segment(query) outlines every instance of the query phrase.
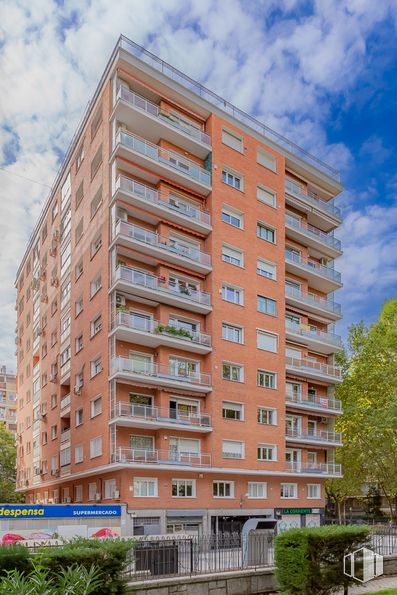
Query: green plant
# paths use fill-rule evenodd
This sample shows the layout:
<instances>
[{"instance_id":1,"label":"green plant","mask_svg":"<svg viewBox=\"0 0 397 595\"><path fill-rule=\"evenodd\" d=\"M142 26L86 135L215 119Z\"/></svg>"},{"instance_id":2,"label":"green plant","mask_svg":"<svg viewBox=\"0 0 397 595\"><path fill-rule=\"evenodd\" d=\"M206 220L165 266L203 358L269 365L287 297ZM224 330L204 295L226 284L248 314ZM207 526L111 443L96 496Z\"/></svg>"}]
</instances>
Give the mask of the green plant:
<instances>
[{"instance_id":1,"label":"green plant","mask_svg":"<svg viewBox=\"0 0 397 595\"><path fill-rule=\"evenodd\" d=\"M369 528L364 526L323 526L316 528L292 529L278 536L275 543L276 577L280 592L289 595L327 595L337 591L344 587L346 592L348 584L353 581L343 573L343 559L346 554L359 548L367 542L369 534Z\"/></svg>"},{"instance_id":2,"label":"green plant","mask_svg":"<svg viewBox=\"0 0 397 595\"><path fill-rule=\"evenodd\" d=\"M27 573L32 569L30 555L28 548L19 544L15 544L13 545L4 545L0 546L0 577L8 571L17 570L23 573Z\"/></svg>"},{"instance_id":3,"label":"green plant","mask_svg":"<svg viewBox=\"0 0 397 595\"><path fill-rule=\"evenodd\" d=\"M193 336L191 332L187 329L182 328L173 326L171 325L166 325L160 324L153 330L157 334L164 333L169 334L174 336L178 336L190 339L191 341L193 338Z\"/></svg>"},{"instance_id":4,"label":"green plant","mask_svg":"<svg viewBox=\"0 0 397 595\"><path fill-rule=\"evenodd\" d=\"M127 307L119 304L116 307L116 313L122 312L123 313L128 313L129 311Z\"/></svg>"}]
</instances>

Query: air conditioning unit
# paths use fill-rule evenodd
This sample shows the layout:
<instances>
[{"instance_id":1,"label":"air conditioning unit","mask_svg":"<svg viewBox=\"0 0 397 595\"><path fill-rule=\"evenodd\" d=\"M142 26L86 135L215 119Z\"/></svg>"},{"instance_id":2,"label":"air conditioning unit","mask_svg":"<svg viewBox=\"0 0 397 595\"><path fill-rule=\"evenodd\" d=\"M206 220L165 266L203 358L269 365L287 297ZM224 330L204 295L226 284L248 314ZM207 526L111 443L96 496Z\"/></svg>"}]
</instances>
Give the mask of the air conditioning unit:
<instances>
[{"instance_id":1,"label":"air conditioning unit","mask_svg":"<svg viewBox=\"0 0 397 595\"><path fill-rule=\"evenodd\" d=\"M50 281L51 286L58 287L59 283L59 281L57 277L55 276L53 276Z\"/></svg>"},{"instance_id":2,"label":"air conditioning unit","mask_svg":"<svg viewBox=\"0 0 397 595\"><path fill-rule=\"evenodd\" d=\"M82 395L81 394L81 391L82 385L75 385L74 390L74 394L78 396Z\"/></svg>"},{"instance_id":3,"label":"air conditioning unit","mask_svg":"<svg viewBox=\"0 0 397 595\"><path fill-rule=\"evenodd\" d=\"M118 208L117 211L117 218L121 220L126 221L128 220L128 215L127 210L122 208Z\"/></svg>"},{"instance_id":4,"label":"air conditioning unit","mask_svg":"<svg viewBox=\"0 0 397 595\"><path fill-rule=\"evenodd\" d=\"M40 279L41 281L45 281L46 277L46 272L47 271L43 270L40 275Z\"/></svg>"},{"instance_id":5,"label":"air conditioning unit","mask_svg":"<svg viewBox=\"0 0 397 595\"><path fill-rule=\"evenodd\" d=\"M49 254L51 257L55 257L57 252L56 246L49 249Z\"/></svg>"},{"instance_id":6,"label":"air conditioning unit","mask_svg":"<svg viewBox=\"0 0 397 595\"><path fill-rule=\"evenodd\" d=\"M95 499L96 501L100 501L101 499L101 493L96 493L95 495Z\"/></svg>"},{"instance_id":7,"label":"air conditioning unit","mask_svg":"<svg viewBox=\"0 0 397 595\"><path fill-rule=\"evenodd\" d=\"M38 336L42 335L43 332L41 328L37 328L36 332L36 336Z\"/></svg>"},{"instance_id":8,"label":"air conditioning unit","mask_svg":"<svg viewBox=\"0 0 397 595\"><path fill-rule=\"evenodd\" d=\"M328 260L326 258L322 257L320 260L321 265L327 267L328 265Z\"/></svg>"},{"instance_id":9,"label":"air conditioning unit","mask_svg":"<svg viewBox=\"0 0 397 595\"><path fill-rule=\"evenodd\" d=\"M48 302L48 296L46 294L42 294L41 297L41 302L46 303Z\"/></svg>"},{"instance_id":10,"label":"air conditioning unit","mask_svg":"<svg viewBox=\"0 0 397 595\"><path fill-rule=\"evenodd\" d=\"M119 305L125 306L126 302L126 298L122 295L118 294L116 294L116 304Z\"/></svg>"},{"instance_id":11,"label":"air conditioning unit","mask_svg":"<svg viewBox=\"0 0 397 595\"><path fill-rule=\"evenodd\" d=\"M114 490L113 497L114 499L118 499L120 498L120 494L119 490Z\"/></svg>"},{"instance_id":12,"label":"air conditioning unit","mask_svg":"<svg viewBox=\"0 0 397 595\"><path fill-rule=\"evenodd\" d=\"M60 237L60 233L58 229L57 229L53 231L53 233L52 237L53 241L58 241Z\"/></svg>"}]
</instances>

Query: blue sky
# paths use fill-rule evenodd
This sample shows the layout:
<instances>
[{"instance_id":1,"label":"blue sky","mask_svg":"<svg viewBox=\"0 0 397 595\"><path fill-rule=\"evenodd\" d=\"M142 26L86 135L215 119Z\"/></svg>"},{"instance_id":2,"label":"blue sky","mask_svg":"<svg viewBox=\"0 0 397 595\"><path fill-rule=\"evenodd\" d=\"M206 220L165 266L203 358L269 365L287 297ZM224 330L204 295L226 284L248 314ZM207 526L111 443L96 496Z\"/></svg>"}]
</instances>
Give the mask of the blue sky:
<instances>
[{"instance_id":1,"label":"blue sky","mask_svg":"<svg viewBox=\"0 0 397 595\"><path fill-rule=\"evenodd\" d=\"M0 252L0 327L0 360L14 368L15 293L13 287L16 270L28 238L69 142L120 33L142 45L340 170L345 189L338 201L346 220L337 235L343 240L344 256L335 263L343 275L344 286L335 299L342 302L345 318L336 328L344 337L349 324L361 320L370 323L374 321L384 300L397 295L397 160L395 139L397 130L397 3L393 0L321 0L313 2L294 0L121 0L117 2L77 0L4 0L0 28L1 109L0 114L0 233L3 240Z\"/></svg>"}]
</instances>

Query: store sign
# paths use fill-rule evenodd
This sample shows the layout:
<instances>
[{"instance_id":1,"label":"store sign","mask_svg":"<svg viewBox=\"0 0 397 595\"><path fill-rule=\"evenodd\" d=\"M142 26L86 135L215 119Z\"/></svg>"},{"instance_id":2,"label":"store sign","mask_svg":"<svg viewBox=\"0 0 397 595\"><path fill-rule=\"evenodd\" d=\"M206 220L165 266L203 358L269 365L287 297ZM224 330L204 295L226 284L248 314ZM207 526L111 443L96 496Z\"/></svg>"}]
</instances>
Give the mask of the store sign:
<instances>
[{"instance_id":1,"label":"store sign","mask_svg":"<svg viewBox=\"0 0 397 595\"><path fill-rule=\"evenodd\" d=\"M309 508L284 508L286 509L282 509L282 514L311 514L313 511L313 509Z\"/></svg>"},{"instance_id":2,"label":"store sign","mask_svg":"<svg viewBox=\"0 0 397 595\"><path fill-rule=\"evenodd\" d=\"M39 504L31 505L20 504L22 505L0 505L0 519L24 519L31 518L35 519L44 518L111 518L121 517L121 505L112 505L42 505Z\"/></svg>"}]
</instances>

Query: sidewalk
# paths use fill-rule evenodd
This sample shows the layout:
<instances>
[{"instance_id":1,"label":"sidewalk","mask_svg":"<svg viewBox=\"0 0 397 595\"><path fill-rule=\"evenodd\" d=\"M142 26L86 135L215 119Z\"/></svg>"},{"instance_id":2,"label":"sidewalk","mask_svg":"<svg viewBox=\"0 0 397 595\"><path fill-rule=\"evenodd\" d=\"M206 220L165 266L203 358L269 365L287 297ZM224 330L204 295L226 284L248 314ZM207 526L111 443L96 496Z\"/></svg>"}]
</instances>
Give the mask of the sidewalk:
<instances>
[{"instance_id":1,"label":"sidewalk","mask_svg":"<svg viewBox=\"0 0 397 595\"><path fill-rule=\"evenodd\" d=\"M367 583L366 584L352 587L349 588L349 595L358 595L366 593L375 593L379 591L395 588L397 594L397 576L390 576L372 580Z\"/></svg>"}]
</instances>

